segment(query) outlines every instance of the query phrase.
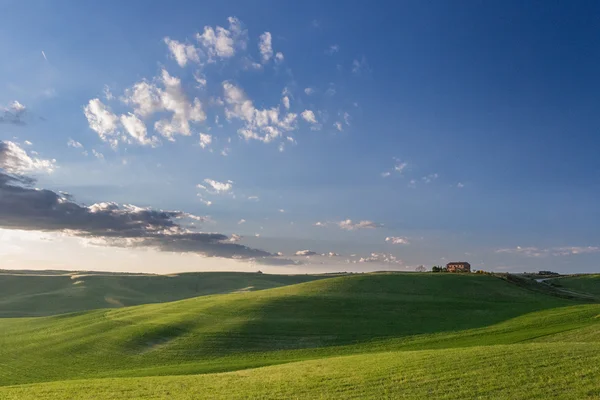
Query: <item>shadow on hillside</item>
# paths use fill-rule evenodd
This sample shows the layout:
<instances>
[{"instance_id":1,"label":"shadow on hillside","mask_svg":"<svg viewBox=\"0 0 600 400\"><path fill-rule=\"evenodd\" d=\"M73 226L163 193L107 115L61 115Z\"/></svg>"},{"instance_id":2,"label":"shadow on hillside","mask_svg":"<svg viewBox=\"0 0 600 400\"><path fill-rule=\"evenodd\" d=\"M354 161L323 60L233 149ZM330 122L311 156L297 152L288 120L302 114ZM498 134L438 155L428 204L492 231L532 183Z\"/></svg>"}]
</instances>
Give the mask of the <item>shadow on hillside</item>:
<instances>
[{"instance_id":1,"label":"shadow on hillside","mask_svg":"<svg viewBox=\"0 0 600 400\"><path fill-rule=\"evenodd\" d=\"M389 338L399 338L415 335L457 331L488 326L528 313L578 303L530 291L494 277L488 276L431 275L411 274L405 275L369 275L331 280L324 283L322 291L316 290L273 298L250 311L251 315L247 322L219 338L215 347L227 352L280 350L310 348L358 343Z\"/></svg>"}]
</instances>

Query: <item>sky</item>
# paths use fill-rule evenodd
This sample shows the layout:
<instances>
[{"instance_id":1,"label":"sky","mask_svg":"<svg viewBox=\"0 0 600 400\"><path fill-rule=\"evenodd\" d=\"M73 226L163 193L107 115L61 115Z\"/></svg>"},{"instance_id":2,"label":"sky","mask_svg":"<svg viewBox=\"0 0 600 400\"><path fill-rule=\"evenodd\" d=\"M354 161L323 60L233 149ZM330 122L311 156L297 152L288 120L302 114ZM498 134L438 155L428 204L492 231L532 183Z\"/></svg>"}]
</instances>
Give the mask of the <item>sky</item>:
<instances>
[{"instance_id":1,"label":"sky","mask_svg":"<svg viewBox=\"0 0 600 400\"><path fill-rule=\"evenodd\" d=\"M597 2L441 1L366 2L182 1L73 2L73 1L0 1L0 268L90 270L166 273L189 271L226 270L295 273L390 270L408 271L454 261L469 261L474 269L502 272L549 270L566 273L599 271L600 241L600 160L597 156L600 121L600 6Z\"/></svg>"}]
</instances>

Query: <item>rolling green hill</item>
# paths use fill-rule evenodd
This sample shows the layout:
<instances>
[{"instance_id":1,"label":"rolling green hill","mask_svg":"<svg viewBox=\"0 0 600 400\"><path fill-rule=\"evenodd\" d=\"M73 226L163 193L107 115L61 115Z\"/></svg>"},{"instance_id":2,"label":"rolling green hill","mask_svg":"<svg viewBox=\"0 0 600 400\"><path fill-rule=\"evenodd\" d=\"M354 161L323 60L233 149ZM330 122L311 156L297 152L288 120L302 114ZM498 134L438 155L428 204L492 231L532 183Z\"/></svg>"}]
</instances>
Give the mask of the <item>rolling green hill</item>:
<instances>
[{"instance_id":1,"label":"rolling green hill","mask_svg":"<svg viewBox=\"0 0 600 400\"><path fill-rule=\"evenodd\" d=\"M0 317L42 316L95 309L172 301L199 296L240 291L252 291L289 285L328 277L328 275L271 275L254 273L222 272L187 273L174 275L154 275L88 272L28 271L14 271L0 270Z\"/></svg>"},{"instance_id":2,"label":"rolling green hill","mask_svg":"<svg viewBox=\"0 0 600 400\"><path fill-rule=\"evenodd\" d=\"M142 375L223 371L331 355L403 348L416 349L474 346L493 343L511 343L545 335L600 322L592 317L598 314L597 305L579 305L575 302L530 291L491 276L443 274L378 274L339 277L261 291L199 297L173 302L38 318L0 319L0 360L8 360L0 370L0 384L20 383L99 376Z\"/></svg>"},{"instance_id":3,"label":"rolling green hill","mask_svg":"<svg viewBox=\"0 0 600 400\"><path fill-rule=\"evenodd\" d=\"M594 296L600 300L600 274L591 274L587 275L568 276L549 280L547 282L556 287L573 291L590 294Z\"/></svg>"},{"instance_id":4,"label":"rolling green hill","mask_svg":"<svg viewBox=\"0 0 600 400\"><path fill-rule=\"evenodd\" d=\"M437 398L464 398L475 392L482 398L592 398L600 387L600 305L553 296L488 275L414 274L370 274L336 277L259 291L204 296L172 302L34 318L0 318L0 398L212 398L421 398L433 395ZM573 396L558 396L566 390Z\"/></svg>"}]
</instances>

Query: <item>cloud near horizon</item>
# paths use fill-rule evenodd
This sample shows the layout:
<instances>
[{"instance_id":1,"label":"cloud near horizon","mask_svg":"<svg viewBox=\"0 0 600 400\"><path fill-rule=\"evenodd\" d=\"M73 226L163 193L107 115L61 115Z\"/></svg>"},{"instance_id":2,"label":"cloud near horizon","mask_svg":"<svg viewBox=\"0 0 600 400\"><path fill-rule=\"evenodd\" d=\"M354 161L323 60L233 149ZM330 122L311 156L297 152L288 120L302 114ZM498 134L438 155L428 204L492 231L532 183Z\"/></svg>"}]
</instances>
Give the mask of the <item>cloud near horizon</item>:
<instances>
[{"instance_id":1,"label":"cloud near horizon","mask_svg":"<svg viewBox=\"0 0 600 400\"><path fill-rule=\"evenodd\" d=\"M32 187L36 180L22 174L36 168L36 161L32 161L25 151L13 143L0 141L0 228L43 232L58 231L72 236L91 239L92 244L121 247L148 247L167 252L192 252L208 257L220 257L238 259L247 259L269 257L275 256L263 250L255 249L232 242L230 237L219 233L198 232L183 224L184 220L206 222L209 218L178 211L168 211L137 207L133 205L122 205L112 202L102 202L87 206L76 203L70 195Z\"/></svg>"}]
</instances>

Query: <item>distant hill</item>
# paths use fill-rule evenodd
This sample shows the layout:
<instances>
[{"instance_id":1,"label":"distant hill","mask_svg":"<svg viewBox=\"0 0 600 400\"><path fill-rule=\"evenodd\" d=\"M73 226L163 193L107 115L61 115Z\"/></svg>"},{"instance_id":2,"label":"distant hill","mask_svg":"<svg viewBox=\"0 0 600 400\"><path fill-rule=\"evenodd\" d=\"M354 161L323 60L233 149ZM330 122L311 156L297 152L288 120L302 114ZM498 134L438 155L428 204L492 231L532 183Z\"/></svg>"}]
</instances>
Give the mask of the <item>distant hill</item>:
<instances>
[{"instance_id":1,"label":"distant hill","mask_svg":"<svg viewBox=\"0 0 600 400\"><path fill-rule=\"evenodd\" d=\"M43 316L102 308L110 308L171 301L206 295L267 289L330 277L327 275L274 275L254 273L230 272L205 272L168 275L134 274L90 272L40 271L16 271L0 270L0 317Z\"/></svg>"},{"instance_id":2,"label":"distant hill","mask_svg":"<svg viewBox=\"0 0 600 400\"><path fill-rule=\"evenodd\" d=\"M600 300L600 274L584 274L586 275L567 276L548 280L546 282L558 288L564 289L577 292L589 294Z\"/></svg>"}]
</instances>

